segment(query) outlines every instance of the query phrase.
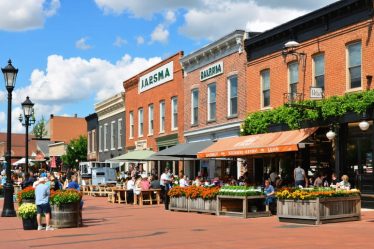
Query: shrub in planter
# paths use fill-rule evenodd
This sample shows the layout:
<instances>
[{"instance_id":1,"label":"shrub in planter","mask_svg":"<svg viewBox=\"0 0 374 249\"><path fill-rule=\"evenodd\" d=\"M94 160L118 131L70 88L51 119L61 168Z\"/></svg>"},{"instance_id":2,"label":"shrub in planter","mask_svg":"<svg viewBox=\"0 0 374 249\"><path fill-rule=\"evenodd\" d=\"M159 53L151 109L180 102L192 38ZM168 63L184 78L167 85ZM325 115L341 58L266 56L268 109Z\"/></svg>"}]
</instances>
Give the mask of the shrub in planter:
<instances>
[{"instance_id":1,"label":"shrub in planter","mask_svg":"<svg viewBox=\"0 0 374 249\"><path fill-rule=\"evenodd\" d=\"M68 189L70 190L63 190L51 191L50 200L50 204L53 205L59 206L63 204L75 203L80 202L80 201L82 197L81 193L79 191L72 189Z\"/></svg>"},{"instance_id":2,"label":"shrub in planter","mask_svg":"<svg viewBox=\"0 0 374 249\"><path fill-rule=\"evenodd\" d=\"M17 201L20 206L23 202L34 202L35 200L35 190L34 188L30 186L22 190L17 193Z\"/></svg>"}]
</instances>

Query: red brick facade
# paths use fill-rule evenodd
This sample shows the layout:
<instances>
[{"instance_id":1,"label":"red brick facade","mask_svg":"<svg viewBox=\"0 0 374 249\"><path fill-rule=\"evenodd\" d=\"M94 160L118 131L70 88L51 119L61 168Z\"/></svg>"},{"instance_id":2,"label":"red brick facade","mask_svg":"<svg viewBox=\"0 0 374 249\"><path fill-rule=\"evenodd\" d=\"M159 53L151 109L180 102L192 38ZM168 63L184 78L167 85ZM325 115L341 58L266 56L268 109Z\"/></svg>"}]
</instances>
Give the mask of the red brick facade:
<instances>
[{"instance_id":1,"label":"red brick facade","mask_svg":"<svg viewBox=\"0 0 374 249\"><path fill-rule=\"evenodd\" d=\"M87 124L85 118L73 117L57 116L51 115L49 122L49 129L50 141L57 142L65 142L67 145L72 139L76 139L80 136L87 136Z\"/></svg>"},{"instance_id":2,"label":"red brick facade","mask_svg":"<svg viewBox=\"0 0 374 249\"><path fill-rule=\"evenodd\" d=\"M183 143L183 105L184 101L183 90L183 74L179 59L183 56L183 52L179 52L174 55L166 59L154 66L127 80L123 83L125 90L126 128L126 149L129 150L135 149L136 141L146 141L146 147L158 152L158 147L156 139L174 134L178 136L178 142ZM138 89L139 78L165 65L170 62L173 62L173 80L167 82L140 93ZM178 97L178 129L172 131L171 124L171 101L173 97ZM148 108L149 104L153 104L154 120L153 136L148 134L148 116L149 118ZM165 101L165 127L164 132L160 133L160 101ZM144 125L142 137L138 137L138 112L139 108L143 108L143 121ZM134 122L134 133L133 138L130 138L130 113L133 112Z\"/></svg>"},{"instance_id":3,"label":"red brick facade","mask_svg":"<svg viewBox=\"0 0 374 249\"><path fill-rule=\"evenodd\" d=\"M374 75L374 69L373 57L374 53L374 45L372 31L372 20L358 23L302 43L299 46L296 51L306 53L305 66L305 79L302 64L302 58L299 62L299 76L298 93L304 93L304 98L309 100L310 94L310 88L313 83L313 56L323 52L325 59L325 97L330 97L336 95L342 95L348 92L357 91L365 91L368 87L367 75ZM295 56L288 55L285 62L280 51L248 63L247 74L247 82L248 94L247 103L249 112L255 112L261 109L261 100L262 96L261 87L261 70L270 69L270 104L271 108L277 107L283 104L283 94L288 92L288 63L295 61ZM347 55L347 45L355 42L361 42L362 59L361 68L362 73L361 88L349 89L348 84Z\"/></svg>"}]
</instances>

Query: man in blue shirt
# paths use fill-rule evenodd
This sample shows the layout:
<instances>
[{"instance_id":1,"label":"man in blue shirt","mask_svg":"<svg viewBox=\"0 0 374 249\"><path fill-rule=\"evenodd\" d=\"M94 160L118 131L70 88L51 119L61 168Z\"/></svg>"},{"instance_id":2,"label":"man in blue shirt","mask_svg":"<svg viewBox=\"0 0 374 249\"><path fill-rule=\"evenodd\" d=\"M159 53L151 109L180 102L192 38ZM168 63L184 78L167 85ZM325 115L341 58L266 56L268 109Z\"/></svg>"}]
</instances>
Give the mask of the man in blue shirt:
<instances>
[{"instance_id":1,"label":"man in blue shirt","mask_svg":"<svg viewBox=\"0 0 374 249\"><path fill-rule=\"evenodd\" d=\"M46 183L47 179L44 177L40 177L38 184L35 189L35 203L37 207L37 216L38 230L42 230L43 228L41 224L41 214L45 214L46 224L46 230L54 230L50 225L50 216L51 208L49 202L50 193L50 189L48 185Z\"/></svg>"},{"instance_id":2,"label":"man in blue shirt","mask_svg":"<svg viewBox=\"0 0 374 249\"><path fill-rule=\"evenodd\" d=\"M80 187L78 183L77 184L77 179L76 175L72 175L71 177L71 181L68 184L67 189L74 189L78 191L80 191Z\"/></svg>"}]
</instances>

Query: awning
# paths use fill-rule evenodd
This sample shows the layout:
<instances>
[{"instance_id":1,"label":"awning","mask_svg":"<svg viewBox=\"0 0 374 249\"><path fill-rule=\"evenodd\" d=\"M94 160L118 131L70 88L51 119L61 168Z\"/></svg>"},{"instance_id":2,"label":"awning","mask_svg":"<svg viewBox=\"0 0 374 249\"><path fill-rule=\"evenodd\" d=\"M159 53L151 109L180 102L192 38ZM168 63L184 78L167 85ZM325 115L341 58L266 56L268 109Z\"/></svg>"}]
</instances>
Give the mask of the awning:
<instances>
[{"instance_id":1,"label":"awning","mask_svg":"<svg viewBox=\"0 0 374 249\"><path fill-rule=\"evenodd\" d=\"M305 129L295 130L290 131L270 133L253 135L238 137L223 139L216 142L214 144L198 153L198 158L232 157L236 157L248 155L272 153L296 151L298 150L298 144L315 132L319 128L309 128Z\"/></svg>"},{"instance_id":2,"label":"awning","mask_svg":"<svg viewBox=\"0 0 374 249\"><path fill-rule=\"evenodd\" d=\"M146 159L155 153L154 151L146 150L136 150L129 152L120 156L110 159L110 161L146 161Z\"/></svg>"},{"instance_id":3,"label":"awning","mask_svg":"<svg viewBox=\"0 0 374 249\"><path fill-rule=\"evenodd\" d=\"M161 156L155 155L158 153L155 153L146 159L146 160L153 161L188 161L199 160L196 158L189 158L183 157L167 156Z\"/></svg>"},{"instance_id":4,"label":"awning","mask_svg":"<svg viewBox=\"0 0 374 249\"><path fill-rule=\"evenodd\" d=\"M192 158L196 158L198 152L199 152L204 149L213 144L213 142L209 140L210 141L204 141L189 143L182 144L178 144L176 145L156 153L152 156L171 156L183 158L188 158L188 157Z\"/></svg>"},{"instance_id":5,"label":"awning","mask_svg":"<svg viewBox=\"0 0 374 249\"><path fill-rule=\"evenodd\" d=\"M12 164L13 166L17 166L22 164L26 164L26 159L24 158L22 158ZM33 165L35 164L31 162L31 159L28 159L29 165Z\"/></svg>"}]
</instances>

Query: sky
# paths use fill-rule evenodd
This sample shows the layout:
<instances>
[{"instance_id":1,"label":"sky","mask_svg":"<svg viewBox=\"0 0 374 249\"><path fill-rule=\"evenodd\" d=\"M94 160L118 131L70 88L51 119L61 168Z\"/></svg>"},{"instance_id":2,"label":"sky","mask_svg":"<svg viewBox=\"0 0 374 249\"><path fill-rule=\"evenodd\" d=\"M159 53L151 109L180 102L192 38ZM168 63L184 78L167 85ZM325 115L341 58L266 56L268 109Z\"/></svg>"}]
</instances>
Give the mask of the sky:
<instances>
[{"instance_id":1,"label":"sky","mask_svg":"<svg viewBox=\"0 0 374 249\"><path fill-rule=\"evenodd\" d=\"M94 105L123 90L122 82L179 51L183 51L187 55L237 29L249 31L264 31L336 1L336 0L193 0L186 1L176 0L21 0L14 1L0 0L0 66L5 67L9 58L15 67L19 69L16 85L13 93L12 112L12 132L24 133L25 129L17 119L22 112L21 105L28 95L35 104L34 108L37 122L43 116L47 121L51 114L57 115L85 117L94 112ZM7 93L3 82L0 91L0 132L6 131L7 109Z\"/></svg>"}]
</instances>

